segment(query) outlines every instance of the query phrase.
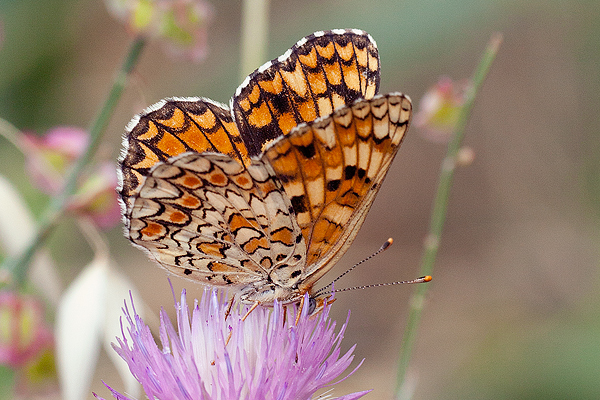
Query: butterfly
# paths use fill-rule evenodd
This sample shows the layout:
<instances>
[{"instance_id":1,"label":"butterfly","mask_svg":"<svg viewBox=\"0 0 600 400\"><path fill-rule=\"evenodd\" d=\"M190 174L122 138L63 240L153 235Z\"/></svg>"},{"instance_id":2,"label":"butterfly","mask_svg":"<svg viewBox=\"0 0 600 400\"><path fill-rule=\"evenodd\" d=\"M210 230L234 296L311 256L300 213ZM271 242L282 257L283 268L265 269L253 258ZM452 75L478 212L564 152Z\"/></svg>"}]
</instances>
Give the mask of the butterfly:
<instances>
[{"instance_id":1,"label":"butterfly","mask_svg":"<svg viewBox=\"0 0 600 400\"><path fill-rule=\"evenodd\" d=\"M380 65L376 44L370 35L361 30L338 30L316 32L300 40L281 56L265 64L249 75L237 89L228 107L205 98L169 98L159 102L133 118L126 129L123 152L119 162L119 189L126 235L133 244L142 248L161 266L173 274L204 284L232 289L242 302L267 305L277 301L284 304L298 302L338 260L350 246L366 216L409 127L412 111L410 99L401 93L379 95Z\"/></svg>"}]
</instances>

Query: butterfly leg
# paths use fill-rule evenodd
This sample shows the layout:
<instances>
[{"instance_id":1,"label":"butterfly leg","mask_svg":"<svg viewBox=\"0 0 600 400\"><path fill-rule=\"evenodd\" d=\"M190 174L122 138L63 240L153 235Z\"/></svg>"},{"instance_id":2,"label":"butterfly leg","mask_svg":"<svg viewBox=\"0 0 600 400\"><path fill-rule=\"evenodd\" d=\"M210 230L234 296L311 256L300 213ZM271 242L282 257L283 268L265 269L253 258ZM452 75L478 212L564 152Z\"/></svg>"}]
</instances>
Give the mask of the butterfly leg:
<instances>
[{"instance_id":1,"label":"butterfly leg","mask_svg":"<svg viewBox=\"0 0 600 400\"><path fill-rule=\"evenodd\" d=\"M305 298L303 295L300 300L299 306L297 312L296 318L295 321L295 325L297 326L299 322L300 316L301 316L304 304L304 300Z\"/></svg>"},{"instance_id":2,"label":"butterfly leg","mask_svg":"<svg viewBox=\"0 0 600 400\"><path fill-rule=\"evenodd\" d=\"M255 301L251 307L247 312L242 318L242 321L246 321L245 320L249 315L252 311L258 307L259 303L258 301Z\"/></svg>"},{"instance_id":3,"label":"butterfly leg","mask_svg":"<svg viewBox=\"0 0 600 400\"><path fill-rule=\"evenodd\" d=\"M232 336L233 330L230 330L226 340L225 342L225 346L227 346Z\"/></svg>"},{"instance_id":4,"label":"butterfly leg","mask_svg":"<svg viewBox=\"0 0 600 400\"><path fill-rule=\"evenodd\" d=\"M229 302L229 304L225 314L224 320L226 320L230 314L230 313L232 309L235 297L236 296L232 296Z\"/></svg>"}]
</instances>

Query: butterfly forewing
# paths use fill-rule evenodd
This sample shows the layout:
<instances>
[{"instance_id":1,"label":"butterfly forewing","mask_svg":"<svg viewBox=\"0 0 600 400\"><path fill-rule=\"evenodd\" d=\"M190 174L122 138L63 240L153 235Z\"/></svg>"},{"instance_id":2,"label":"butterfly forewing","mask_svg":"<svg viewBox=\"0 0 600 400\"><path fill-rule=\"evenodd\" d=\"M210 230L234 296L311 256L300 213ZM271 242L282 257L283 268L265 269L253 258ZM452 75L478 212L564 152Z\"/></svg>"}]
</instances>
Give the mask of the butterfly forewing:
<instances>
[{"instance_id":1,"label":"butterfly forewing","mask_svg":"<svg viewBox=\"0 0 600 400\"><path fill-rule=\"evenodd\" d=\"M131 121L127 128L125 148L121 163L121 184L120 193L129 211L131 207L130 198L138 192L150 170L155 164L185 152L192 151L200 153L210 151L227 154L242 163L249 163L247 152L236 126L228 109L207 99L191 98L187 99L166 99L156 104Z\"/></svg>"},{"instance_id":2,"label":"butterfly forewing","mask_svg":"<svg viewBox=\"0 0 600 400\"><path fill-rule=\"evenodd\" d=\"M348 104L359 98L371 99L378 90L380 77L379 58L375 42L367 33L357 30L335 30L324 32L318 32L301 40L282 56L264 65L252 74L248 78L238 89L232 101L232 107L237 123L250 155L258 155L266 143L280 136L287 134L296 126L303 122L309 122L332 113L336 108Z\"/></svg>"}]
</instances>

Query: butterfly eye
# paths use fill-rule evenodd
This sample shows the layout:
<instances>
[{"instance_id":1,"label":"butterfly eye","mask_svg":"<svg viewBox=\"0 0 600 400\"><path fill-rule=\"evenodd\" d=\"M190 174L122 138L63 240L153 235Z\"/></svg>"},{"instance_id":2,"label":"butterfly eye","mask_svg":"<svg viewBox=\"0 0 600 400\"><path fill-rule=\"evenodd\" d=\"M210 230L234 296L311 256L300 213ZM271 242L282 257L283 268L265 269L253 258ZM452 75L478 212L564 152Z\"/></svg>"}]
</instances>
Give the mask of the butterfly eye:
<instances>
[{"instance_id":1,"label":"butterfly eye","mask_svg":"<svg viewBox=\"0 0 600 400\"><path fill-rule=\"evenodd\" d=\"M312 297L309 298L308 307L308 315L312 315L314 313L316 309L317 303L316 299Z\"/></svg>"}]
</instances>

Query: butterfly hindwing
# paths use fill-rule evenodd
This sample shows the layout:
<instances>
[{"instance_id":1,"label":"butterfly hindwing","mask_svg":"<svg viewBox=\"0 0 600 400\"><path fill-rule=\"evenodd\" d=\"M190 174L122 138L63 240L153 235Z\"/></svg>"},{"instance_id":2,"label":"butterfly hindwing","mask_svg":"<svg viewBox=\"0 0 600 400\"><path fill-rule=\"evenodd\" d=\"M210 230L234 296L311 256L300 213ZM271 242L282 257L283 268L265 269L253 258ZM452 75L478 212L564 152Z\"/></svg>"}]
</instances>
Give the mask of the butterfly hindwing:
<instances>
[{"instance_id":1,"label":"butterfly hindwing","mask_svg":"<svg viewBox=\"0 0 600 400\"><path fill-rule=\"evenodd\" d=\"M135 198L129 219L130 223L129 235L132 242L148 250L158 263L177 275L213 285L241 285L266 280L274 268L284 268L278 272L279 276L287 276L304 263L306 249L298 226L291 212L291 206L278 181L261 162L256 161L245 167L227 155L212 153L185 153L156 165L150 172Z\"/></svg>"}]
</instances>

